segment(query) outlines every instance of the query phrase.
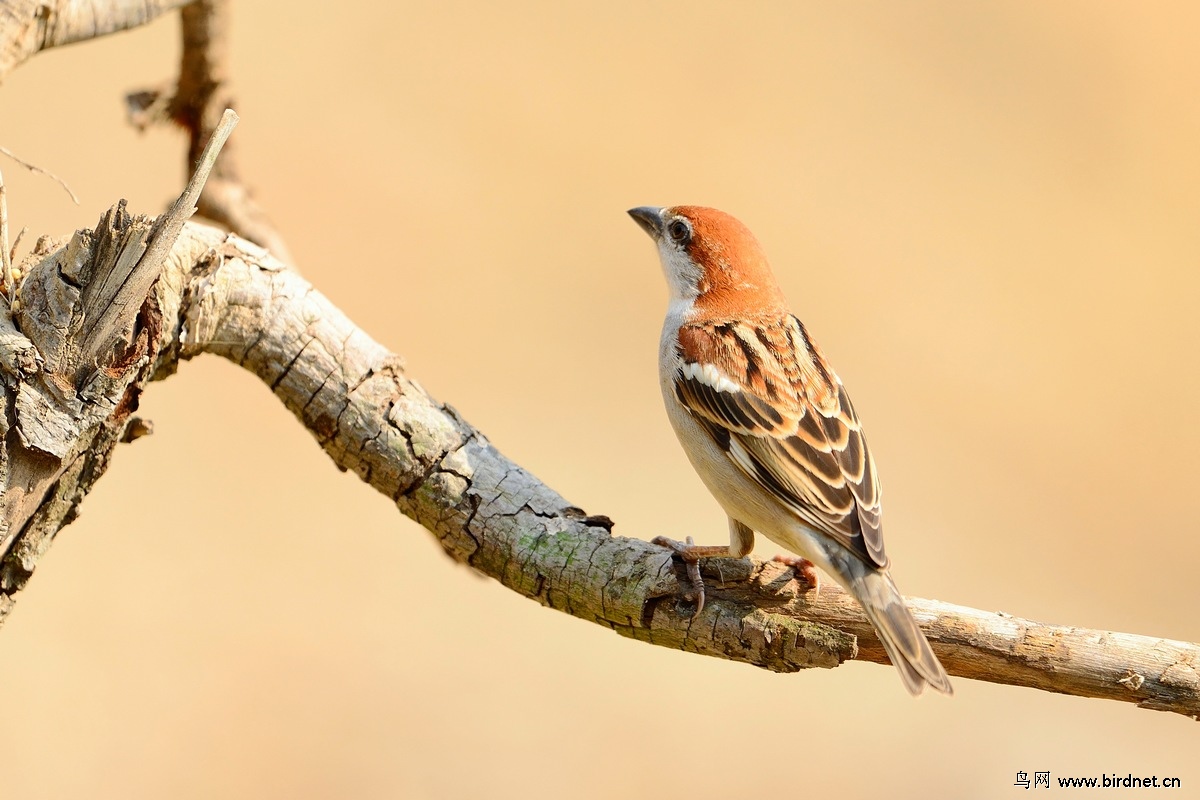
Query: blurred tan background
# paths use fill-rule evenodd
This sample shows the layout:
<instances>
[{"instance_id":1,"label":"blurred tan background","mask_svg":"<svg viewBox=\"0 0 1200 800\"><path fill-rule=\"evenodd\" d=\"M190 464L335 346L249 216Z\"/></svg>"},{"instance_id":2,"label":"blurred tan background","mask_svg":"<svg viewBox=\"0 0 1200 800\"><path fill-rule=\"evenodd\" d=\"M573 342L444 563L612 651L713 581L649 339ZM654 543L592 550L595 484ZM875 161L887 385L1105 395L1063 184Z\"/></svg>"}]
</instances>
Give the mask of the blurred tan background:
<instances>
[{"instance_id":1,"label":"blurred tan background","mask_svg":"<svg viewBox=\"0 0 1200 800\"><path fill-rule=\"evenodd\" d=\"M323 3L237 5L233 49L242 123L235 134L243 170L290 243L306 276L373 336L407 357L412 375L574 503L617 520L617 534L725 540L725 521L687 465L659 406L655 349L666 293L651 243L623 212L636 204L707 203L737 214L759 234L795 307L839 369L867 426L886 490L888 548L905 592L1054 622L1198 641L1196 487L1200 392L1195 314L1200 283L1200 15L1194 5L1032 2L721 5L715 4L382 4L339 15ZM229 364L206 358L150 389L142 403L157 432L126 448L48 555L0 637L0 769L7 798L313 798L714 797L753 793L851 798L1011 797L1018 769L1058 777L1129 773L1183 778L1182 798L1200 787L1194 722L1129 706L958 680L954 699L909 699L892 670L864 664L787 676L645 646L535 605L451 563L426 533L352 476L339 473L263 385ZM122 120L121 93L173 76L178 53L176 18L128 34L36 56L0 86L0 144L66 178L83 200L76 208L55 185L2 160L13 224L40 235L90 227L115 199L156 214L182 185L183 138L176 130L137 135Z\"/></svg>"}]
</instances>

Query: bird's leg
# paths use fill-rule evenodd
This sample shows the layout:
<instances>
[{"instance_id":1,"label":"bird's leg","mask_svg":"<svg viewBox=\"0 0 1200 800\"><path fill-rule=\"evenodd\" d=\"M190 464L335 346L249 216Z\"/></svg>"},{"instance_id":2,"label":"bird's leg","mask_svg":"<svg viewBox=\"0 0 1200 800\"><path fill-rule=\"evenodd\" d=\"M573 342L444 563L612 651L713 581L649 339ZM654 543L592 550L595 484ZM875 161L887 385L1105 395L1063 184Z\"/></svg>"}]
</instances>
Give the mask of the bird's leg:
<instances>
[{"instance_id":1,"label":"bird's leg","mask_svg":"<svg viewBox=\"0 0 1200 800\"><path fill-rule=\"evenodd\" d=\"M816 591L819 598L820 582L818 573L813 562L800 556L781 554L776 554L772 560L790 567L798 578L802 579L812 589Z\"/></svg>"},{"instance_id":2,"label":"bird's leg","mask_svg":"<svg viewBox=\"0 0 1200 800\"><path fill-rule=\"evenodd\" d=\"M666 537L660 536L654 538L651 543L669 549L684 562L691 588L684 596L686 599L695 601L697 606L693 618L701 613L705 604L705 589L699 566L700 558L726 558L735 557L729 546L709 546L695 545L692 537L688 536L685 544Z\"/></svg>"}]
</instances>

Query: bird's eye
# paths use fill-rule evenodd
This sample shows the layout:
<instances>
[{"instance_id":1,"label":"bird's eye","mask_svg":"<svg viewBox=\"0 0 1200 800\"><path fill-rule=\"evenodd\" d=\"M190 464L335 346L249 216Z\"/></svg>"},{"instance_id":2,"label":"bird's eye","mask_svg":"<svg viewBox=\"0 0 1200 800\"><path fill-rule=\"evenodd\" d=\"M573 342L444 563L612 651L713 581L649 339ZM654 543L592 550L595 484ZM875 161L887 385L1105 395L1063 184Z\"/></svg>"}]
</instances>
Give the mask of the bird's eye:
<instances>
[{"instance_id":1,"label":"bird's eye","mask_svg":"<svg viewBox=\"0 0 1200 800\"><path fill-rule=\"evenodd\" d=\"M684 244L690 240L692 234L691 227L687 222L681 219L677 219L668 224L668 233L672 240L677 243Z\"/></svg>"}]
</instances>

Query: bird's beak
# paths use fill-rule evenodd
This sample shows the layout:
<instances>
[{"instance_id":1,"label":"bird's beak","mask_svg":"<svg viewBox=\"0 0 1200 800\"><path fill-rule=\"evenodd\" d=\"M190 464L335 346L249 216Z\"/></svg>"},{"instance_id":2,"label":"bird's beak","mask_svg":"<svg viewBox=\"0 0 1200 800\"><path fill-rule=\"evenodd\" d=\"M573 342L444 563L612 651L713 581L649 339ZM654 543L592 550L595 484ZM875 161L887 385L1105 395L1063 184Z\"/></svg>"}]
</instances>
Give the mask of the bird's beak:
<instances>
[{"instance_id":1,"label":"bird's beak","mask_svg":"<svg viewBox=\"0 0 1200 800\"><path fill-rule=\"evenodd\" d=\"M627 212L655 241L659 240L664 230L663 208L646 206L631 209Z\"/></svg>"}]
</instances>

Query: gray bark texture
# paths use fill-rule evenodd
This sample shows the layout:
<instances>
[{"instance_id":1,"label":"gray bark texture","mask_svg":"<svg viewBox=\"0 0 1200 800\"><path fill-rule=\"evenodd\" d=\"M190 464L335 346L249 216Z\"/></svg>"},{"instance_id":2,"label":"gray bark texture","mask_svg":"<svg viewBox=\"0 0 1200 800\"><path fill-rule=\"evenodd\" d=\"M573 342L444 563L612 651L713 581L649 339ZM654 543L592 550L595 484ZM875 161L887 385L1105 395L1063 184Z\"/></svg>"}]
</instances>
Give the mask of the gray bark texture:
<instances>
[{"instance_id":1,"label":"gray bark texture","mask_svg":"<svg viewBox=\"0 0 1200 800\"><path fill-rule=\"evenodd\" d=\"M6 395L0 462L0 623L55 535L105 468L116 445L143 427L133 414L145 383L172 375L179 361L210 353L232 360L263 380L341 469L353 471L433 534L450 556L531 599L641 641L785 672L811 667L834 667L852 658L887 664L882 647L855 601L833 586L811 593L783 564L746 560L705 563L709 602L696 618L676 602L683 570L663 548L611 534L612 522L575 507L521 466L507 459L450 406L436 401L407 375L400 359L359 329L303 278L258 246L207 226L185 224L143 303L135 303L95 342L97 299L120 297L121 278L165 226L128 214L121 204L104 215L95 231L80 231L66 244L43 240L25 263L28 272L16 316L0 311L0 371ZM950 674L1077 695L1121 700L1194 717L1200 715L1200 647L1186 642L1058 626L926 600L909 599L915 614Z\"/></svg>"}]
</instances>

